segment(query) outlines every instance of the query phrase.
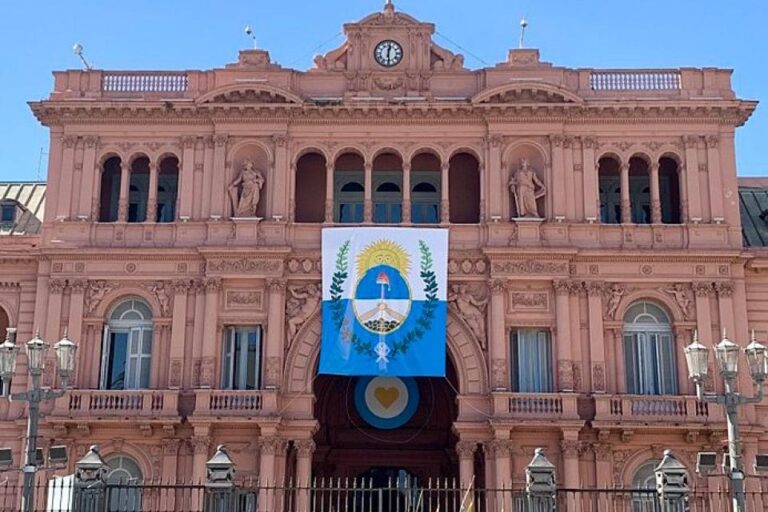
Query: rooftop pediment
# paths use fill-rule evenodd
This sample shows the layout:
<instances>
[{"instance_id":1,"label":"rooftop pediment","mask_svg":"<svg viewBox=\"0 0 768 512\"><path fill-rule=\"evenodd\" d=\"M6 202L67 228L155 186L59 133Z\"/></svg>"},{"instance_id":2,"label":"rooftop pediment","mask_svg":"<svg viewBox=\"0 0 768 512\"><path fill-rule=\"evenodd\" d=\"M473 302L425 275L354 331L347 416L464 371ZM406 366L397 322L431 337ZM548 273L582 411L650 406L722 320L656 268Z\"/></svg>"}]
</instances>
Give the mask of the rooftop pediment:
<instances>
[{"instance_id":1,"label":"rooftop pediment","mask_svg":"<svg viewBox=\"0 0 768 512\"><path fill-rule=\"evenodd\" d=\"M289 91L265 84L260 83L256 84L245 84L239 83L225 86L209 92L197 99L198 104L224 103L253 104L303 104L303 99Z\"/></svg>"},{"instance_id":2,"label":"rooftop pediment","mask_svg":"<svg viewBox=\"0 0 768 512\"><path fill-rule=\"evenodd\" d=\"M584 100L572 92L557 86L542 82L522 81L505 84L482 91L472 98L472 104L497 104L520 103L569 103L582 104Z\"/></svg>"}]
</instances>

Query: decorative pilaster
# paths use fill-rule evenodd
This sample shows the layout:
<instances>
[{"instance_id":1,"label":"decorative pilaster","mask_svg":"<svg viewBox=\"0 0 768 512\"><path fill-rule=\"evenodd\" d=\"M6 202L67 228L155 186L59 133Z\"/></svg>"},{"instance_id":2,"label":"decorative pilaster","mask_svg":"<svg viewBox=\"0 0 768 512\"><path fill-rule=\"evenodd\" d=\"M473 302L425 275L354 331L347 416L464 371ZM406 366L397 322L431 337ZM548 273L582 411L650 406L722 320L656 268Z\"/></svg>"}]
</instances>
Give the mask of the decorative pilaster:
<instances>
[{"instance_id":1,"label":"decorative pilaster","mask_svg":"<svg viewBox=\"0 0 768 512\"><path fill-rule=\"evenodd\" d=\"M402 167L403 169L403 193L402 216L402 222L406 224L411 224L411 164L408 162L404 162Z\"/></svg>"},{"instance_id":2,"label":"decorative pilaster","mask_svg":"<svg viewBox=\"0 0 768 512\"><path fill-rule=\"evenodd\" d=\"M581 485L579 474L580 476L579 460L580 442L576 439L565 439L561 441L560 446L563 458L563 466L564 486L569 489L579 489Z\"/></svg>"},{"instance_id":3,"label":"decorative pilaster","mask_svg":"<svg viewBox=\"0 0 768 512\"><path fill-rule=\"evenodd\" d=\"M586 283L588 299L588 310L590 343L592 387L593 391L599 393L604 393L606 389L605 366L605 349L603 335L603 313L602 298L605 288L605 284L601 281L590 281Z\"/></svg>"},{"instance_id":4,"label":"decorative pilaster","mask_svg":"<svg viewBox=\"0 0 768 512\"><path fill-rule=\"evenodd\" d=\"M308 439L293 441L297 451L296 464L297 510L302 511L309 510L309 488L312 480L311 475L312 459L316 446L313 440Z\"/></svg>"},{"instance_id":5,"label":"decorative pilaster","mask_svg":"<svg viewBox=\"0 0 768 512\"><path fill-rule=\"evenodd\" d=\"M561 135L549 135L552 159L551 172L546 175L551 178L552 196L552 213L554 217L564 219L566 215L566 200L565 198L566 184L570 174L565 172L563 143L565 138Z\"/></svg>"},{"instance_id":6,"label":"decorative pilaster","mask_svg":"<svg viewBox=\"0 0 768 512\"><path fill-rule=\"evenodd\" d=\"M79 199L79 204L76 209L72 209L77 213L78 217L85 218L91 217L91 220L96 220L97 216L92 216L91 207L95 196L98 196L98 192L94 193L95 185L100 182L99 169L96 163L96 151L99 138L95 136L88 136L84 138L85 146L83 155L81 189Z\"/></svg>"},{"instance_id":7,"label":"decorative pilaster","mask_svg":"<svg viewBox=\"0 0 768 512\"><path fill-rule=\"evenodd\" d=\"M192 283L188 280L178 280L173 283L174 295L172 317L170 354L170 365L168 381L168 385L170 389L178 389L182 387L186 332L187 297Z\"/></svg>"},{"instance_id":8,"label":"decorative pilaster","mask_svg":"<svg viewBox=\"0 0 768 512\"><path fill-rule=\"evenodd\" d=\"M279 388L282 365L282 356L284 347L285 301L286 279L269 279L267 283L268 293L268 317L266 337L265 357L266 361L264 379L265 388L270 389Z\"/></svg>"},{"instance_id":9,"label":"decorative pilaster","mask_svg":"<svg viewBox=\"0 0 768 512\"><path fill-rule=\"evenodd\" d=\"M490 349L491 374L492 390L497 391L507 391L509 387L509 376L507 364L507 346L505 322L507 283L505 279L493 279L490 284L491 297L490 302L490 341L488 345Z\"/></svg>"},{"instance_id":10,"label":"decorative pilaster","mask_svg":"<svg viewBox=\"0 0 768 512\"><path fill-rule=\"evenodd\" d=\"M186 136L181 139L183 150L180 166L178 191L179 201L178 199L179 206L177 216L178 219L190 219L192 216L192 205L194 197L194 190L197 171L196 172L197 165L195 161L195 153L196 137L192 136ZM202 171L202 163L200 167Z\"/></svg>"},{"instance_id":11,"label":"decorative pilaster","mask_svg":"<svg viewBox=\"0 0 768 512\"><path fill-rule=\"evenodd\" d=\"M711 282L701 281L692 283L693 290L695 295L696 317L696 327L700 341L703 345L709 347L713 346L712 333L712 324L710 298L715 292ZM711 368L704 383L705 390L710 391L714 391L714 383L713 379L714 373Z\"/></svg>"},{"instance_id":12,"label":"decorative pilaster","mask_svg":"<svg viewBox=\"0 0 768 512\"><path fill-rule=\"evenodd\" d=\"M203 350L200 371L200 387L207 388L213 387L214 383L216 354L220 345L217 341L217 332L218 312L219 294L221 287L221 278L208 278L204 281L205 291L205 315L203 331Z\"/></svg>"},{"instance_id":13,"label":"decorative pilaster","mask_svg":"<svg viewBox=\"0 0 768 512\"><path fill-rule=\"evenodd\" d=\"M149 186L145 222L150 223L155 223L157 219L157 208L158 176L159 170L158 165L155 161L150 161L149 166Z\"/></svg>"},{"instance_id":14,"label":"decorative pilaster","mask_svg":"<svg viewBox=\"0 0 768 512\"><path fill-rule=\"evenodd\" d=\"M369 162L365 162L364 167L364 223L372 223L373 207L372 198L373 190L372 192L373 185L372 180L373 164Z\"/></svg>"},{"instance_id":15,"label":"decorative pilaster","mask_svg":"<svg viewBox=\"0 0 768 512\"><path fill-rule=\"evenodd\" d=\"M621 222L627 224L632 223L629 183L629 169L630 167L628 163L622 163L620 170L620 184L621 206Z\"/></svg>"},{"instance_id":16,"label":"decorative pilaster","mask_svg":"<svg viewBox=\"0 0 768 512\"><path fill-rule=\"evenodd\" d=\"M688 219L693 221L702 219L702 212L701 205L703 199L701 195L699 174L698 145L700 140L699 136L689 135L683 138L685 149L685 154L684 173L686 178L685 185L687 188L687 199ZM679 171L683 172L683 168Z\"/></svg>"},{"instance_id":17,"label":"decorative pilaster","mask_svg":"<svg viewBox=\"0 0 768 512\"><path fill-rule=\"evenodd\" d=\"M70 218L70 212L73 208L72 201L73 195L72 193L73 187L75 151L78 138L74 136L67 135L62 138L63 150L61 165L59 169L60 176L56 214L56 220L66 220Z\"/></svg>"},{"instance_id":18,"label":"decorative pilaster","mask_svg":"<svg viewBox=\"0 0 768 512\"><path fill-rule=\"evenodd\" d=\"M225 203L225 191L228 185L228 178L226 170L226 149L228 140L228 136L224 134L218 134L213 137L214 146L213 155L213 173L212 187L209 191L211 203L210 204L210 216L223 218L228 210Z\"/></svg>"},{"instance_id":19,"label":"decorative pilaster","mask_svg":"<svg viewBox=\"0 0 768 512\"><path fill-rule=\"evenodd\" d=\"M582 175L585 220L592 221L597 221L599 218L599 198L598 175L598 165L595 155L596 140L590 136L581 138L583 170Z\"/></svg>"},{"instance_id":20,"label":"decorative pilaster","mask_svg":"<svg viewBox=\"0 0 768 512\"><path fill-rule=\"evenodd\" d=\"M654 224L660 224L662 221L659 176L659 162L652 162L650 166L650 184L651 206L651 222Z\"/></svg>"},{"instance_id":21,"label":"decorative pilaster","mask_svg":"<svg viewBox=\"0 0 768 512\"><path fill-rule=\"evenodd\" d=\"M440 222L444 224L450 223L450 201L449 188L450 162L442 162L441 167L441 213Z\"/></svg>"},{"instance_id":22,"label":"decorative pilaster","mask_svg":"<svg viewBox=\"0 0 768 512\"><path fill-rule=\"evenodd\" d=\"M720 140L718 135L710 135L705 138L707 151L707 163L709 183L709 188L711 196L710 201L713 222L719 223L724 221L724 193L721 172L719 144Z\"/></svg>"},{"instance_id":23,"label":"decorative pilaster","mask_svg":"<svg viewBox=\"0 0 768 512\"><path fill-rule=\"evenodd\" d=\"M456 446L456 450L459 460L459 469L461 489L468 489L474 479L474 455L477 448L477 441L462 440L457 442Z\"/></svg>"},{"instance_id":24,"label":"decorative pilaster","mask_svg":"<svg viewBox=\"0 0 768 512\"><path fill-rule=\"evenodd\" d=\"M130 168L128 162L121 162L121 170L119 194L118 207L118 222L126 222L128 214L128 201L130 173Z\"/></svg>"},{"instance_id":25,"label":"decorative pilaster","mask_svg":"<svg viewBox=\"0 0 768 512\"><path fill-rule=\"evenodd\" d=\"M574 390L571 341L570 330L570 282L563 280L554 280L553 285L555 291L556 309L556 318L557 332L556 336L558 360L557 365L558 370L557 379L559 390L569 392Z\"/></svg>"},{"instance_id":26,"label":"decorative pilaster","mask_svg":"<svg viewBox=\"0 0 768 512\"><path fill-rule=\"evenodd\" d=\"M334 213L334 162L330 162L326 164L326 194L324 218L325 223L333 223L334 219L333 217ZM294 171L294 176L297 176Z\"/></svg>"}]
</instances>

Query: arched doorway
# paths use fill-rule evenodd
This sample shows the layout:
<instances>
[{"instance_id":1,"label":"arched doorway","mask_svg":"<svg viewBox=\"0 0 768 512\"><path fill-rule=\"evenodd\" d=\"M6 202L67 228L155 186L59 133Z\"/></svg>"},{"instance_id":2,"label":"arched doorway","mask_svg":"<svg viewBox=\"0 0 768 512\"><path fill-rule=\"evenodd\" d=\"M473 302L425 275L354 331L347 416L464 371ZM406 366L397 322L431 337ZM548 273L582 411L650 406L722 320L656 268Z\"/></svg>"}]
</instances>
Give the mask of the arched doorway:
<instances>
[{"instance_id":1,"label":"arched doorway","mask_svg":"<svg viewBox=\"0 0 768 512\"><path fill-rule=\"evenodd\" d=\"M452 427L458 413L456 404L457 376L453 362L448 357L446 378L415 378L419 397L415 413L404 425L393 429L383 429L372 426L361 415L355 402L356 377L320 375L314 380L313 389L315 398L314 415L320 425L314 437L316 448L313 460L313 476L320 478L324 477L375 480L374 485L385 486L407 474L410 484L431 480L458 477L458 461L455 453L456 437Z\"/></svg>"}]
</instances>

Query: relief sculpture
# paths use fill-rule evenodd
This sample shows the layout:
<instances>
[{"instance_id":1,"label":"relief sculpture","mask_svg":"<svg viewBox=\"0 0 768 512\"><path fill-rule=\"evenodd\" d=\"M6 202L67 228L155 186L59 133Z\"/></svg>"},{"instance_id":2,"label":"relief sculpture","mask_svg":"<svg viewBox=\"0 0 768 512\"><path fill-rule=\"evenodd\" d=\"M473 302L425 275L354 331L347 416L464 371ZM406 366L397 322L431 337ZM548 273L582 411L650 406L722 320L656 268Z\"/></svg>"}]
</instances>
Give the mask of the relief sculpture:
<instances>
[{"instance_id":1,"label":"relief sculpture","mask_svg":"<svg viewBox=\"0 0 768 512\"><path fill-rule=\"evenodd\" d=\"M467 324L479 341L484 349L486 344L485 321L485 310L488 303L488 297L479 298L480 293L475 292L474 295L466 284L457 284L451 286L447 300L452 309L458 313Z\"/></svg>"},{"instance_id":2,"label":"relief sculpture","mask_svg":"<svg viewBox=\"0 0 768 512\"><path fill-rule=\"evenodd\" d=\"M313 284L309 284L302 286L289 286L287 289L290 296L287 300L286 305L286 311L288 331L288 339L292 341L301 327L317 310L321 301L321 293L319 285Z\"/></svg>"}]
</instances>

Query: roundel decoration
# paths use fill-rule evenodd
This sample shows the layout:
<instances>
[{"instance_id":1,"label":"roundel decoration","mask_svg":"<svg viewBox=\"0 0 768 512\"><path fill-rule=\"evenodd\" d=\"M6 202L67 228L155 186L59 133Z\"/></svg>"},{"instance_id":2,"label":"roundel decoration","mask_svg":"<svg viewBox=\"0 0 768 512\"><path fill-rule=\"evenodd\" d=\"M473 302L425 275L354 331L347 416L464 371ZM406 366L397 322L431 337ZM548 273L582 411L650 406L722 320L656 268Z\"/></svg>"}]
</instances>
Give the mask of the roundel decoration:
<instances>
[{"instance_id":1,"label":"roundel decoration","mask_svg":"<svg viewBox=\"0 0 768 512\"><path fill-rule=\"evenodd\" d=\"M412 378L382 377L360 377L357 382L355 389L355 405L359 414L367 423L376 428L385 430L398 428L407 423L414 415L419 403L419 394L417 382Z\"/></svg>"}]
</instances>

